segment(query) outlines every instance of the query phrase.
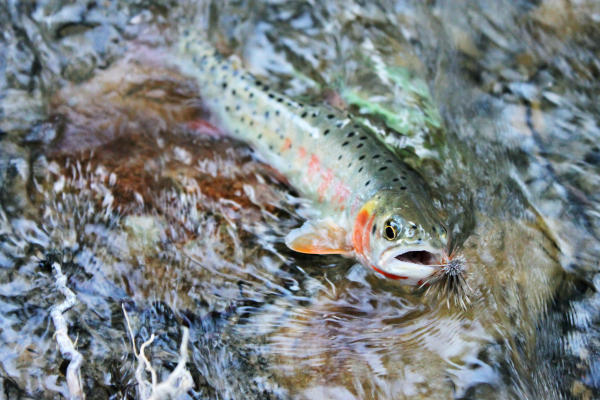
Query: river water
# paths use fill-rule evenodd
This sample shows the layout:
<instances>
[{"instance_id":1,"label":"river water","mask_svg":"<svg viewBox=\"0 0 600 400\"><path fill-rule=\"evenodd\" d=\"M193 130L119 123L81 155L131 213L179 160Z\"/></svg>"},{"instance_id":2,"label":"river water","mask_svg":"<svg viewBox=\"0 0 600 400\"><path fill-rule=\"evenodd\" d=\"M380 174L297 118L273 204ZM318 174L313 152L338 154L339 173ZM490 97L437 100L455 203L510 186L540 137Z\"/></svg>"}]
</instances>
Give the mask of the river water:
<instances>
[{"instance_id":1,"label":"river water","mask_svg":"<svg viewBox=\"0 0 600 400\"><path fill-rule=\"evenodd\" d=\"M600 6L592 1L250 1L178 2L166 0L112 1L8 1L0 4L0 325L0 397L10 399L51 399L68 397L65 360L56 346L50 310L64 299L56 288L49 260L58 259L78 302L66 315L70 335L85 360L80 372L87 399L137 399L136 362L122 310L127 309L138 344L156 335L146 353L162 381L177 366L182 324L190 327L188 368L195 386L183 399L587 399L600 398L600 150L599 146ZM350 112L378 133L430 185L433 201L451 228L453 240L468 263L469 304L463 308L437 293L402 286L338 256L304 256L286 249L284 235L301 224L312 207L270 166L262 164L247 145L228 138L213 125L194 80L177 72L170 50L183 26L204 30L221 53L239 58L245 67L279 91L311 102L327 102Z\"/></svg>"}]
</instances>

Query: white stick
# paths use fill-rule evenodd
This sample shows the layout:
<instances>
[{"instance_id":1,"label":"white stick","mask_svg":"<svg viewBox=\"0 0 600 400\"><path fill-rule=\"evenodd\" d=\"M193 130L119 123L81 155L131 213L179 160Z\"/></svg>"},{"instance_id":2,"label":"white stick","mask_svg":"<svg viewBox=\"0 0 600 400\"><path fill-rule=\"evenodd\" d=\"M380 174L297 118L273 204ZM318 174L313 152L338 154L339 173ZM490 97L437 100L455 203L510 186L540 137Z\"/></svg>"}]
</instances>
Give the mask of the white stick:
<instances>
[{"instance_id":1,"label":"white stick","mask_svg":"<svg viewBox=\"0 0 600 400\"><path fill-rule=\"evenodd\" d=\"M66 375L67 387L69 392L70 400L85 400L80 372L81 366L84 360L82 356L74 347L74 345L68 335L68 330L66 320L62 314L75 305L76 301L76 296L66 285L67 279L61 270L60 264L55 262L52 266L55 272L56 285L59 290L65 297L65 301L52 309L51 315L56 331L54 335L61 353L65 358L70 360Z\"/></svg>"},{"instance_id":2,"label":"white stick","mask_svg":"<svg viewBox=\"0 0 600 400\"><path fill-rule=\"evenodd\" d=\"M154 339L154 334L152 334L150 339L141 345L139 354L137 353L134 336L127 313L122 304L123 311L127 322L127 326L130 334L135 355L138 361L138 366L135 373L136 378L140 391L140 396L142 400L166 400L175 399L193 388L193 381L190 373L185 368L187 361L187 347L189 339L189 330L186 326L182 327L183 335L180 350L180 357L177 366L163 383L157 384L157 377L156 372L144 354L145 347L152 343ZM142 375L144 368L151 374L152 381L151 385Z\"/></svg>"}]
</instances>

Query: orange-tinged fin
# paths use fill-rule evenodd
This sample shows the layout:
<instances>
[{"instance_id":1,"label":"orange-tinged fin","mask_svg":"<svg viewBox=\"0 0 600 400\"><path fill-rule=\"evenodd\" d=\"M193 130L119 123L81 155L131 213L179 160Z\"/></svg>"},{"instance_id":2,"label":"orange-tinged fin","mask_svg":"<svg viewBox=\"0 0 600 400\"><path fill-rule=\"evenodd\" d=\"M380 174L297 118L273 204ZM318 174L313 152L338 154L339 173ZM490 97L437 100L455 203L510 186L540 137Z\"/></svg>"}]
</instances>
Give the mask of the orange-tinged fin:
<instances>
[{"instance_id":1,"label":"orange-tinged fin","mask_svg":"<svg viewBox=\"0 0 600 400\"><path fill-rule=\"evenodd\" d=\"M304 223L302 227L293 230L286 236L286 243L288 247L297 252L312 254L350 254L353 250L348 240L346 230L338 226L335 222L330 219L325 220L309 221Z\"/></svg>"},{"instance_id":2,"label":"orange-tinged fin","mask_svg":"<svg viewBox=\"0 0 600 400\"><path fill-rule=\"evenodd\" d=\"M202 119L198 119L187 123L188 128L192 130L196 133L207 136L211 138L221 138L226 135L216 127L206 121Z\"/></svg>"}]
</instances>

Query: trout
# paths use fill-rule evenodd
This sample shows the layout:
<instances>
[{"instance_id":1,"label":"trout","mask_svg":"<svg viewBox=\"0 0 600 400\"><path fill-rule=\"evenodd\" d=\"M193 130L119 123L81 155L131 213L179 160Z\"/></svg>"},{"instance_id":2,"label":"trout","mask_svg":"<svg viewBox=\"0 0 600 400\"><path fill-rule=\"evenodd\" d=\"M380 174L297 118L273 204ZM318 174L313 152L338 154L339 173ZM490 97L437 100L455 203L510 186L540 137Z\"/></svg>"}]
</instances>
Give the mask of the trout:
<instances>
[{"instance_id":1,"label":"trout","mask_svg":"<svg viewBox=\"0 0 600 400\"><path fill-rule=\"evenodd\" d=\"M353 117L326 105L308 105L271 90L270 86L244 70L237 59L222 57L202 35L185 29L178 44L177 62L182 72L197 79L203 99L215 118L217 125L230 135L248 143L264 161L280 171L303 196L312 200L319 218L307 221L300 228L292 230L285 239L287 246L297 252L312 254L337 254L355 258L365 266L388 278L410 285L422 285L436 279L447 259L448 232L433 206L422 178L414 172L370 130L355 122Z\"/></svg>"}]
</instances>

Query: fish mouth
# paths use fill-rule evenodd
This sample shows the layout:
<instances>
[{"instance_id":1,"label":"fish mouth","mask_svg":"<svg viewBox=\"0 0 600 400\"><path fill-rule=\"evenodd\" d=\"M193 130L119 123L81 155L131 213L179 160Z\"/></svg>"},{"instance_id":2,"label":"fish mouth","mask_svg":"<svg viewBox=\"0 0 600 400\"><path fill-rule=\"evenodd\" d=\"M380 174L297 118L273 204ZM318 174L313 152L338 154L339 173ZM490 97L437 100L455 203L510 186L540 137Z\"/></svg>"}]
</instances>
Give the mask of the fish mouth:
<instances>
[{"instance_id":1,"label":"fish mouth","mask_svg":"<svg viewBox=\"0 0 600 400\"><path fill-rule=\"evenodd\" d=\"M379 268L387 274L395 276L403 280L404 283L416 285L423 281L428 279L441 269L442 251L430 247L422 246L417 247L407 248L402 249L394 248L385 251L382 255Z\"/></svg>"},{"instance_id":2,"label":"fish mouth","mask_svg":"<svg viewBox=\"0 0 600 400\"><path fill-rule=\"evenodd\" d=\"M435 261L435 255L429 251L423 250L419 250L415 251L408 251L404 253L399 254L393 258L405 263L410 263L420 265L424 265L428 266L433 264Z\"/></svg>"}]
</instances>

